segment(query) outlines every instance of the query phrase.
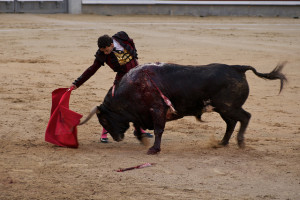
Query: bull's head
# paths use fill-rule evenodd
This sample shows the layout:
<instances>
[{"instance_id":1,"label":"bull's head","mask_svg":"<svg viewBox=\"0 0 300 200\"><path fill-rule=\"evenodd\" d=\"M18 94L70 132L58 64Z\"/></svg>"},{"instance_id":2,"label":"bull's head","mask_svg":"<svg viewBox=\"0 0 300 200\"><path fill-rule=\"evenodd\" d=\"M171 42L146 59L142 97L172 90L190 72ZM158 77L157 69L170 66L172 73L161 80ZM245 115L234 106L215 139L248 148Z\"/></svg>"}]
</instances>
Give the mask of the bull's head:
<instances>
[{"instance_id":1,"label":"bull's head","mask_svg":"<svg viewBox=\"0 0 300 200\"><path fill-rule=\"evenodd\" d=\"M104 107L103 104L98 107L99 112L97 112L97 116L100 123L110 134L114 140L118 142L123 140L124 138L124 134L129 127L129 122L123 119L121 115L111 111Z\"/></svg>"}]
</instances>

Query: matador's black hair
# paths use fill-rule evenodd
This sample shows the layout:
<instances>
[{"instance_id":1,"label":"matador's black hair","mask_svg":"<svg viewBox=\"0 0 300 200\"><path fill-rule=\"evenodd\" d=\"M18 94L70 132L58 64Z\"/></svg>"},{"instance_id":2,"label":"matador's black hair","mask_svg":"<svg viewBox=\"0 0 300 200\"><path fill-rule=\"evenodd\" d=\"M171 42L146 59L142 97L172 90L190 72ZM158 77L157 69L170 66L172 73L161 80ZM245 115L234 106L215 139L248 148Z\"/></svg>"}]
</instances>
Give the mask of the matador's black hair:
<instances>
[{"instance_id":1,"label":"matador's black hair","mask_svg":"<svg viewBox=\"0 0 300 200\"><path fill-rule=\"evenodd\" d=\"M105 48L110 46L113 42L112 38L111 37L107 35L102 35L104 36L100 36L98 39L98 47L101 48Z\"/></svg>"}]
</instances>

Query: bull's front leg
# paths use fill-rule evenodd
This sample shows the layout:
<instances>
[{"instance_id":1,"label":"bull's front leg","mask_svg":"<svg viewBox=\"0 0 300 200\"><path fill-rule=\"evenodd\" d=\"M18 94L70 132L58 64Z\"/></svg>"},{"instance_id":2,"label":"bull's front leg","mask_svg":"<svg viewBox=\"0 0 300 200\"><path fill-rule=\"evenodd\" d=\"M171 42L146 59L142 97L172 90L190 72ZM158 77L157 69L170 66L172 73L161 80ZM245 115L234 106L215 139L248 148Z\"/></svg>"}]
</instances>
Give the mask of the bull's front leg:
<instances>
[{"instance_id":1,"label":"bull's front leg","mask_svg":"<svg viewBox=\"0 0 300 200\"><path fill-rule=\"evenodd\" d=\"M166 120L166 110L162 109L164 108L158 109L151 108L150 110L151 112L154 125L154 130L155 138L154 145L148 150L147 154L152 155L159 153L161 150L161 141L162 135L164 131Z\"/></svg>"},{"instance_id":2,"label":"bull's front leg","mask_svg":"<svg viewBox=\"0 0 300 200\"><path fill-rule=\"evenodd\" d=\"M141 130L141 127L135 124L134 125L135 129L134 134L136 137L141 143L142 144L145 146L149 146L149 142L147 137L145 133L144 135Z\"/></svg>"},{"instance_id":3,"label":"bull's front leg","mask_svg":"<svg viewBox=\"0 0 300 200\"><path fill-rule=\"evenodd\" d=\"M161 141L162 135L164 130L158 129L154 129L155 138L154 145L150 148L149 149L147 153L147 154L152 155L159 153L161 150Z\"/></svg>"},{"instance_id":4,"label":"bull's front leg","mask_svg":"<svg viewBox=\"0 0 300 200\"><path fill-rule=\"evenodd\" d=\"M135 124L134 123L135 131L134 129L134 134L139 141L143 140L142 139L142 134L140 126L139 126Z\"/></svg>"}]
</instances>

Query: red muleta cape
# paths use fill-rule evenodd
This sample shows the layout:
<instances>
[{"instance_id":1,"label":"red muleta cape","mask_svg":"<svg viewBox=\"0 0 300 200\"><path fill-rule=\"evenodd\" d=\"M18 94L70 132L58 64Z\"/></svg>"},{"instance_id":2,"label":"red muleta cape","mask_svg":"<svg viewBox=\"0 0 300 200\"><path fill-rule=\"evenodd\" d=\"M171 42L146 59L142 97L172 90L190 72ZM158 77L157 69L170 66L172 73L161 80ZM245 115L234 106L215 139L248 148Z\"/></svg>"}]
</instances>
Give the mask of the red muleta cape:
<instances>
[{"instance_id":1,"label":"red muleta cape","mask_svg":"<svg viewBox=\"0 0 300 200\"><path fill-rule=\"evenodd\" d=\"M69 103L71 92L74 88L60 88L52 91L52 103L51 114L45 134L45 141L59 146L76 148L78 147L77 132L77 127L82 117L82 115L75 112L69 109Z\"/></svg>"}]
</instances>

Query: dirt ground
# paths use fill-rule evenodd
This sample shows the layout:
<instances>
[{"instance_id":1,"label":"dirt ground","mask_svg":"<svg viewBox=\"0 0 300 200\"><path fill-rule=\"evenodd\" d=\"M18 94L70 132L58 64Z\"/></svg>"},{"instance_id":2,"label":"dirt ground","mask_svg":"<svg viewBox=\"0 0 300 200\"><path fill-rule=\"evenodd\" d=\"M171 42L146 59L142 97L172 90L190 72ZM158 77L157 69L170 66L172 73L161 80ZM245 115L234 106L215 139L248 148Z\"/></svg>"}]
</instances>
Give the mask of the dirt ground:
<instances>
[{"instance_id":1,"label":"dirt ground","mask_svg":"<svg viewBox=\"0 0 300 200\"><path fill-rule=\"evenodd\" d=\"M0 199L119 199L123 200L137 199L211 199L246 200L269 199L296 200L300 198L300 20L289 18L206 17L132 16L57 15L0 14L0 107L2 116L0 122ZM51 92L57 88L68 87L88 67L92 64L97 47L96 42L99 36L105 34L111 35L121 30L126 31L134 40L138 50L140 63L158 62L169 62L181 64L199 65L212 63L241 64L254 66L259 72L269 72L281 61L289 61L283 71L287 76L289 81L279 96L279 81L269 81L258 78L250 71L246 73L250 88L250 95L243 108L253 114L245 136L246 149L238 149L236 142L237 127L227 148L213 148L213 144L222 138L225 131L225 124L217 113L203 114L204 123L199 123L192 116L168 123L163 136L161 153L153 156L146 155L147 149L134 138L132 126L127 132L124 141L118 143L109 138L110 142L106 145L99 142L101 128L95 116L86 125L78 127L79 148L75 149L58 147L44 141L46 127L49 119L51 106ZM109 67L104 66L80 88L72 92L69 108L85 116L93 106L100 104L113 82L115 74ZM119 173L116 169L134 166L147 162L156 163L156 166Z\"/></svg>"}]
</instances>

